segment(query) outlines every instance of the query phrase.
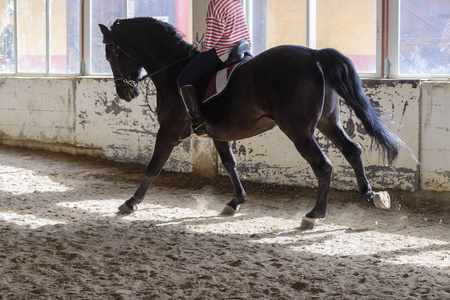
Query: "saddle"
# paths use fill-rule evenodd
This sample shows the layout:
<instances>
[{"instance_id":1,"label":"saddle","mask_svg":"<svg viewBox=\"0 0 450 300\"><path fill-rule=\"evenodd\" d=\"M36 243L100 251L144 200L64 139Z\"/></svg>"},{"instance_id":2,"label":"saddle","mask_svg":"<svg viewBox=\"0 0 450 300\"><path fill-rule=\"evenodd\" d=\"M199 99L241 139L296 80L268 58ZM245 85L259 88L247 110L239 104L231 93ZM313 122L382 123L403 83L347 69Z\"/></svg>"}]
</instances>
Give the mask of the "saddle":
<instances>
[{"instance_id":1,"label":"saddle","mask_svg":"<svg viewBox=\"0 0 450 300\"><path fill-rule=\"evenodd\" d=\"M199 97L203 105L217 97L224 92L228 85L228 82L235 70L241 65L249 60L252 56L249 43L245 40L241 40L233 47L227 60L215 71L199 81L194 85L197 89Z\"/></svg>"},{"instance_id":2,"label":"saddle","mask_svg":"<svg viewBox=\"0 0 450 300\"><path fill-rule=\"evenodd\" d=\"M225 68L240 62L244 60L247 57L252 57L251 51L250 50L250 46L247 40L241 40L233 47L230 53L228 58L224 63L222 68Z\"/></svg>"}]
</instances>

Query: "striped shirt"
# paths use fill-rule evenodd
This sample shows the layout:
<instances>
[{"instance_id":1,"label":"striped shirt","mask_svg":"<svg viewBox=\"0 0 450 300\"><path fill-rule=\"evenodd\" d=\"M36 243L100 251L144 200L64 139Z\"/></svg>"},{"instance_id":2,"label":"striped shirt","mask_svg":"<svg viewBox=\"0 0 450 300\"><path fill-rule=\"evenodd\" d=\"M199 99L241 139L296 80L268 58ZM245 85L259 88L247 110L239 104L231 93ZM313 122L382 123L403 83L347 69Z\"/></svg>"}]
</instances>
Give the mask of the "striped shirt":
<instances>
[{"instance_id":1,"label":"striped shirt","mask_svg":"<svg viewBox=\"0 0 450 300\"><path fill-rule=\"evenodd\" d=\"M240 40L245 39L251 44L251 41L245 18L244 10L240 1L232 0L211 0L208 6L206 22L207 27L204 40L198 45L197 50L200 52L205 52L215 48L217 54L222 61L225 61L228 57L228 55L234 45Z\"/></svg>"}]
</instances>

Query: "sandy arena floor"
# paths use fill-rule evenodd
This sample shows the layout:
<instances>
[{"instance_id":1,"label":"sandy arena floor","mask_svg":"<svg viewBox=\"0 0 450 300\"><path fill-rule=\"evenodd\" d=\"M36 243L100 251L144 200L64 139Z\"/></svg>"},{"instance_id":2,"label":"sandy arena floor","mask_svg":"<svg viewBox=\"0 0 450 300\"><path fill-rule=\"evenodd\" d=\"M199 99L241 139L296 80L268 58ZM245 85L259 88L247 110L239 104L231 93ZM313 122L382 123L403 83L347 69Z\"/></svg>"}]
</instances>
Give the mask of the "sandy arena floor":
<instances>
[{"instance_id":1,"label":"sandy arena floor","mask_svg":"<svg viewBox=\"0 0 450 300\"><path fill-rule=\"evenodd\" d=\"M148 193L146 199L135 214L127 216L117 215L117 207L133 194L143 175L143 167L109 163L101 160L1 147L0 152L0 299L450 299L450 199L439 193L441 204L434 203L432 195L422 200L411 194L396 194L391 211L378 210L359 202L356 192L332 192L328 218L311 231L299 230L301 216L313 206L316 191L245 183L249 200L235 217L220 217L219 213L232 196L232 190L227 177L212 181L200 180L189 175L162 173ZM423 203L414 208L413 203Z\"/></svg>"}]
</instances>

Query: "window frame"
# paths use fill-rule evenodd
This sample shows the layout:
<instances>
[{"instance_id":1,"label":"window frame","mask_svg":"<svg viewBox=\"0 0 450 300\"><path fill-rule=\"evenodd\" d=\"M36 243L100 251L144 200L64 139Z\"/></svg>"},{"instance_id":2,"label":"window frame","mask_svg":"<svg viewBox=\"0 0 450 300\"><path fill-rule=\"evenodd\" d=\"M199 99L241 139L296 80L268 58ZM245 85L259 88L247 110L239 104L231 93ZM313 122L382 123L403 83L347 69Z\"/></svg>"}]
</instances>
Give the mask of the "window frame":
<instances>
[{"instance_id":1,"label":"window frame","mask_svg":"<svg viewBox=\"0 0 450 300\"><path fill-rule=\"evenodd\" d=\"M445 81L450 80L450 74L439 75L427 74L400 74L400 35L401 9L400 11L401 0L377 0L376 45L376 71L372 73L357 72L361 78L380 79L417 79ZM317 0L306 0L307 10L307 46L316 50L316 28ZM250 7L253 0L243 0L247 9ZM246 11L250 29L251 27L252 16Z\"/></svg>"},{"instance_id":2,"label":"window frame","mask_svg":"<svg viewBox=\"0 0 450 300\"><path fill-rule=\"evenodd\" d=\"M14 5L14 17L13 15L14 23L14 35L13 39L14 43L14 50L13 50L15 59L14 64L14 71L10 72L0 73L0 76L23 76L27 77L35 76L74 77L82 75L80 72L78 73L56 73L50 72L51 66L51 37L50 39L51 31L51 0L44 0L45 10L45 37L46 39L45 44L46 50L45 55L46 61L45 72L19 72L19 63L18 59L19 55L18 46L18 26L19 22L18 20L19 16L18 5L18 0L13 0ZM81 5L85 0L80 0L80 13L79 17L80 25L82 24ZM83 35L80 35L79 46L81 50L83 42ZM82 58L81 51L80 49L79 60L81 64Z\"/></svg>"},{"instance_id":3,"label":"window frame","mask_svg":"<svg viewBox=\"0 0 450 300\"><path fill-rule=\"evenodd\" d=\"M372 73L358 72L359 76L363 78L382 78L383 74L382 69L382 64L383 58L382 54L383 38L383 2L387 0L376 0L376 71ZM306 46L313 49L316 49L317 12L317 0L306 0L306 18L307 22L306 27ZM253 6L253 0L243 0L244 7L251 36L253 39L252 24L253 17L250 10Z\"/></svg>"},{"instance_id":4,"label":"window frame","mask_svg":"<svg viewBox=\"0 0 450 300\"><path fill-rule=\"evenodd\" d=\"M376 41L376 71L373 73L358 73L360 77L365 78L377 79L390 78L397 79L402 78L407 79L450 80L450 74L441 75L419 74L411 75L399 74L400 50L400 8L401 0L377 0ZM80 33L79 58L80 66L79 73L50 73L50 66L51 63L50 58L50 16L51 4L50 0L45 0L46 18L46 69L45 73L30 73L18 72L18 47L17 43L18 39L17 33L18 29L18 0L14 0L14 52L15 58L13 73L1 73L0 76L44 76L67 77L92 76L109 78L113 75L97 74L92 73L91 32L92 26L97 26L97 24L92 24L91 9L91 0L80 0ZM311 48L316 48L316 14L317 0L306 0L307 8L307 46ZM246 13L251 35L253 35L252 30L252 22L253 0L242 0ZM123 18L127 18L128 0L122 0L124 4Z\"/></svg>"}]
</instances>

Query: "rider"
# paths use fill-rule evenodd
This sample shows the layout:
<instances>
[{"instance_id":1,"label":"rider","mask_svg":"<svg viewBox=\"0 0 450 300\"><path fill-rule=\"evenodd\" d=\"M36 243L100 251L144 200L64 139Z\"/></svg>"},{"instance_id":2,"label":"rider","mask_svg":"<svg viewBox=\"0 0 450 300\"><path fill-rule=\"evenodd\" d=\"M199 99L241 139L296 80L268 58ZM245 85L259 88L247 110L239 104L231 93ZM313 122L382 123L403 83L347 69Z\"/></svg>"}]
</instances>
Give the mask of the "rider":
<instances>
[{"instance_id":1,"label":"rider","mask_svg":"<svg viewBox=\"0 0 450 300\"><path fill-rule=\"evenodd\" d=\"M204 40L196 44L196 54L178 76L177 81L179 92L184 102L188 114L191 119L191 128L178 140L182 141L197 137L206 136L207 132L200 110L200 104L197 92L193 84L198 80L219 67L228 57L231 50L236 43L244 39L251 43L250 37L241 0L211 0L208 5L206 21L207 26Z\"/></svg>"}]
</instances>

